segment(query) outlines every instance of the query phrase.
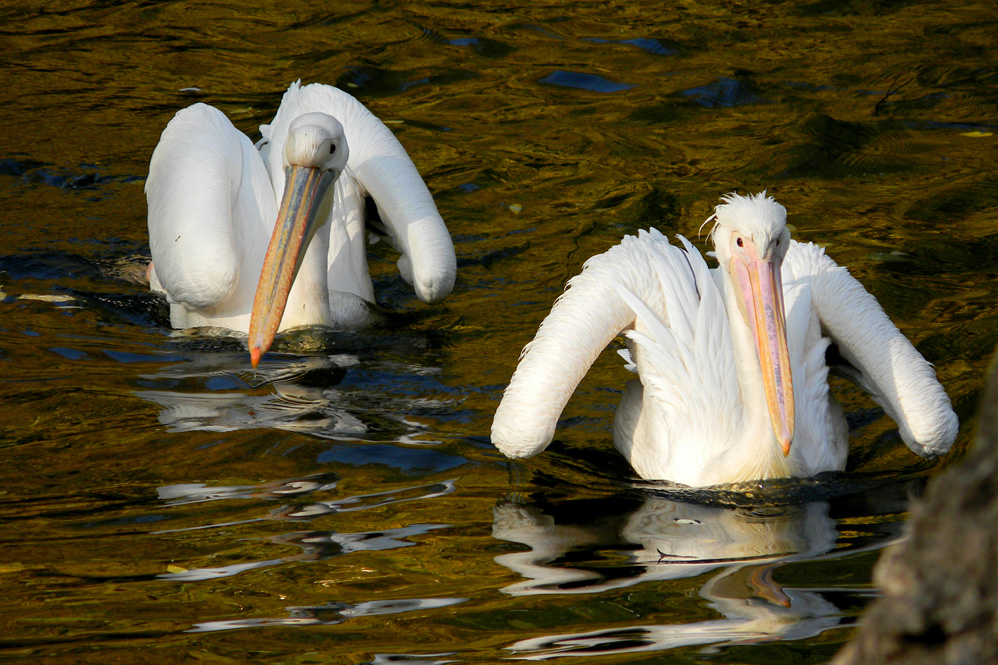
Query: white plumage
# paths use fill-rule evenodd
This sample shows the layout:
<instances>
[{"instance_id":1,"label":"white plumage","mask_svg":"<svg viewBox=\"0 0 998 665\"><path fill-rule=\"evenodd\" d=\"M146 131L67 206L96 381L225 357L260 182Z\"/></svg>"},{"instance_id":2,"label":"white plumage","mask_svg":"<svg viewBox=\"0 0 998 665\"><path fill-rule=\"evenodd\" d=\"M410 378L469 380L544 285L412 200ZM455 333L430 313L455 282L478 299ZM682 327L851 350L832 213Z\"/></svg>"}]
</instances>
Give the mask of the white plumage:
<instances>
[{"instance_id":1,"label":"white plumage","mask_svg":"<svg viewBox=\"0 0 998 665\"><path fill-rule=\"evenodd\" d=\"M250 333L254 366L276 332L309 324L353 329L368 324L374 295L366 259L365 198L373 198L392 242L400 252L399 270L421 300L432 303L447 297L454 284L456 264L452 242L429 192L408 155L389 129L353 97L331 86L314 84L302 87L297 81L289 87L271 124L259 127L263 138L256 147L218 110L200 103L179 111L166 127L152 157L146 188L152 265L149 276L152 289L167 294L173 327L215 326Z\"/></svg>"},{"instance_id":2,"label":"white plumage","mask_svg":"<svg viewBox=\"0 0 998 665\"><path fill-rule=\"evenodd\" d=\"M701 486L779 477L803 477L844 468L848 450L848 431L842 410L829 392L825 351L832 342L853 368L856 379L899 425L902 438L913 451L926 457L946 453L956 436L958 421L932 368L896 328L873 297L817 246L790 241L784 208L764 193L747 197L728 195L716 209L713 236L720 266L712 271L684 237L679 248L655 230L644 231L588 261L556 303L523 354L495 415L491 440L507 457L524 458L540 452L551 442L561 410L599 353L619 333L626 337L628 365L640 377L626 386L614 424L615 444L641 477Z\"/></svg>"}]
</instances>

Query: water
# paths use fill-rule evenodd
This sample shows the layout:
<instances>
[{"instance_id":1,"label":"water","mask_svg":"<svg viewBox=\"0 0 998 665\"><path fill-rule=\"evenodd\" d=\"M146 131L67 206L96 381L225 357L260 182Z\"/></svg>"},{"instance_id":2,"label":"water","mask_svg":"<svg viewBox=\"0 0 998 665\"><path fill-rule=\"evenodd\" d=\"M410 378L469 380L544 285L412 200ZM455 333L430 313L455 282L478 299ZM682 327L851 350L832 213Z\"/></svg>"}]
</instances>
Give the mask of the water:
<instances>
[{"instance_id":1,"label":"water","mask_svg":"<svg viewBox=\"0 0 998 665\"><path fill-rule=\"evenodd\" d=\"M723 192L768 190L788 207L796 238L818 242L865 283L936 368L962 420L958 451L971 440L980 379L996 333L998 73L990 4L875 2L746 5L633 3L396 5L363 1L349 4L62 3L0 10L2 95L0 303L0 654L11 661L79 662L457 663L524 659L578 662L822 663L831 658L872 596L871 570L880 550L903 529L907 499L941 466L911 456L880 409L855 389L837 384L854 432L849 473L735 493L689 492L636 481L610 444L610 422L625 374L613 353L604 354L569 405L554 445L538 458L510 465L488 444L490 418L522 346L582 261L648 224L693 238ZM371 259L385 322L365 334L314 332L285 337L254 373L238 339L170 331L163 305L133 279L148 257L142 185L152 147L174 111L197 100L217 105L251 136L271 117L287 84L298 78L342 85L388 121L420 167L455 238L460 274L455 292L442 306L421 306L396 276L391 255Z\"/></svg>"}]
</instances>

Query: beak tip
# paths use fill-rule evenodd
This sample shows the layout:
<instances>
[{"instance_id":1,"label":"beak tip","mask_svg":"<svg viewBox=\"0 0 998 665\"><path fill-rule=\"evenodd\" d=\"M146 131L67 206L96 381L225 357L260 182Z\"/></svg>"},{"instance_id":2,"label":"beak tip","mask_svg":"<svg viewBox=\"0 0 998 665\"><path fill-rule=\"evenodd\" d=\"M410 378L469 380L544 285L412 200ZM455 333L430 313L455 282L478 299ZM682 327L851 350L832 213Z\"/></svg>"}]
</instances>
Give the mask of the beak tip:
<instances>
[{"instance_id":1,"label":"beak tip","mask_svg":"<svg viewBox=\"0 0 998 665\"><path fill-rule=\"evenodd\" d=\"M260 348L255 346L251 348L250 347L251 364L254 369L256 369L262 356L262 352Z\"/></svg>"},{"instance_id":2,"label":"beak tip","mask_svg":"<svg viewBox=\"0 0 998 665\"><path fill-rule=\"evenodd\" d=\"M792 441L792 436L788 435L783 437L782 436L781 444L782 450L785 457L788 457L790 453Z\"/></svg>"}]
</instances>

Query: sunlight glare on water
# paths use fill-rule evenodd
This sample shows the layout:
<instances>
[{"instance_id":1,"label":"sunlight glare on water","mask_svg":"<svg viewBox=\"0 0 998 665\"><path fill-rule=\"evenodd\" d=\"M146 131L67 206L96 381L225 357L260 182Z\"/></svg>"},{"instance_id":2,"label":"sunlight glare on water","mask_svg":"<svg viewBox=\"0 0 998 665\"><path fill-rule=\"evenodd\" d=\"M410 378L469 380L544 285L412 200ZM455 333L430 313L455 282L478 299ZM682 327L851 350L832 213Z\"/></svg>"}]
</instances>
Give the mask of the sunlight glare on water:
<instances>
[{"instance_id":1,"label":"sunlight glare on water","mask_svg":"<svg viewBox=\"0 0 998 665\"><path fill-rule=\"evenodd\" d=\"M637 481L609 440L614 409L627 376L615 354L604 353L567 407L553 445L537 458L509 464L488 442L490 420L521 349L583 261L648 225L706 246L696 232L723 193L768 191L787 207L795 238L817 242L867 286L935 368L962 421L959 452L969 444L983 369L996 342L998 62L990 3L816 2L806 4L510 3L49 3L2 9L0 195L4 216L0 254L0 500L0 658L46 662L486 663L512 659L582 662L825 663L848 638L854 621L873 596L870 571L881 549L902 532L908 498L944 464L914 458L880 408L855 388L836 382L854 437L848 471L817 479L702 492ZM217 106L255 141L291 81L335 83L361 100L396 133L425 178L455 241L460 273L455 291L442 305L424 306L398 276L392 251L372 246L371 267L385 321L366 332L306 331L283 336L254 372L242 341L224 333L171 331L163 302L140 284L148 257L143 184L158 136L176 110L198 101Z\"/></svg>"}]
</instances>

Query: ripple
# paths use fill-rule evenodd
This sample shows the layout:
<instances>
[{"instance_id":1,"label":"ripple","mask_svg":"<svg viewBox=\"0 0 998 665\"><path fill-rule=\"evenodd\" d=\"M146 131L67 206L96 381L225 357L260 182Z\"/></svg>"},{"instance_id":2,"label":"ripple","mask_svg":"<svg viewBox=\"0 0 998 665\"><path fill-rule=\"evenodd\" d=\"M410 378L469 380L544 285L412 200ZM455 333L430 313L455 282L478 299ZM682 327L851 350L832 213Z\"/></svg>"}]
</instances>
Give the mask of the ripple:
<instances>
[{"instance_id":1,"label":"ripple","mask_svg":"<svg viewBox=\"0 0 998 665\"><path fill-rule=\"evenodd\" d=\"M272 358L257 370L249 369L244 351L234 353L193 353L182 362L158 369L154 374L142 374L142 385L152 388L162 386L170 390L137 390L135 395L160 406L158 421L172 432L208 431L223 432L267 428L306 434L319 438L341 441L391 441L403 444L428 445L440 442L426 437L430 426L417 418L421 414L449 413L450 399L433 399L427 395L446 390L433 376L438 370L411 364L402 366L386 362L363 362L353 353L305 357Z\"/></svg>"},{"instance_id":2,"label":"ripple","mask_svg":"<svg viewBox=\"0 0 998 665\"><path fill-rule=\"evenodd\" d=\"M633 88L633 85L610 80L598 75L562 70L556 70L539 81L544 84L580 89L601 93L613 93Z\"/></svg>"},{"instance_id":3,"label":"ripple","mask_svg":"<svg viewBox=\"0 0 998 665\"><path fill-rule=\"evenodd\" d=\"M743 606L744 612L716 620L673 625L641 625L576 633L555 634L518 641L508 647L521 660L544 660L569 656L581 657L592 656L603 658L619 654L651 652L701 645L724 645L747 644L776 640L798 640L817 636L826 631L840 626L843 620L841 611L820 594L795 591L787 591L792 607L762 606Z\"/></svg>"},{"instance_id":4,"label":"ripple","mask_svg":"<svg viewBox=\"0 0 998 665\"><path fill-rule=\"evenodd\" d=\"M312 398L300 392L283 389L275 395L248 395L240 392L195 394L164 391L137 391L136 395L163 407L158 416L160 423L167 426L171 432L203 431L225 432L264 427L307 433L324 438L338 439L343 438L354 439L368 431L367 425L351 414L336 408L321 396Z\"/></svg>"},{"instance_id":5,"label":"ripple","mask_svg":"<svg viewBox=\"0 0 998 665\"><path fill-rule=\"evenodd\" d=\"M69 360L80 360L89 357L87 353L80 350L63 347L50 347L47 349Z\"/></svg>"},{"instance_id":6,"label":"ripple","mask_svg":"<svg viewBox=\"0 0 998 665\"><path fill-rule=\"evenodd\" d=\"M209 501L253 498L264 499L282 499L307 495L312 493L331 490L336 487L339 478L334 474L321 474L260 485L244 486L210 487L202 483L167 485L157 489L158 498L169 506L175 506Z\"/></svg>"},{"instance_id":7,"label":"ripple","mask_svg":"<svg viewBox=\"0 0 998 665\"><path fill-rule=\"evenodd\" d=\"M449 44L464 47L468 47L478 55L486 58L497 59L504 58L516 51L516 47L503 42L487 38L479 37L466 37L447 40Z\"/></svg>"},{"instance_id":8,"label":"ripple","mask_svg":"<svg viewBox=\"0 0 998 665\"><path fill-rule=\"evenodd\" d=\"M440 652L442 653L418 654L407 653L405 654L376 654L373 659L363 665L445 665L449 663L460 662L456 660L437 660L438 658L456 655L452 652Z\"/></svg>"},{"instance_id":9,"label":"ripple","mask_svg":"<svg viewBox=\"0 0 998 665\"><path fill-rule=\"evenodd\" d=\"M359 551L379 551L395 549L413 546L418 543L404 540L406 537L425 534L430 531L450 527L446 524L417 524L406 527L373 532L355 533L329 533L321 535L314 535L304 538L300 541L306 545L327 547L329 545L337 546L341 554L346 554Z\"/></svg>"},{"instance_id":10,"label":"ripple","mask_svg":"<svg viewBox=\"0 0 998 665\"><path fill-rule=\"evenodd\" d=\"M659 39L643 38L637 38L621 40L611 40L596 38L586 38L586 40L595 43L611 43L631 45L653 54L664 56L671 56L679 54L677 50L665 45Z\"/></svg>"},{"instance_id":11,"label":"ripple","mask_svg":"<svg viewBox=\"0 0 998 665\"><path fill-rule=\"evenodd\" d=\"M401 502L436 498L453 493L456 488L456 480L452 479L429 484L349 497L335 501L313 504L308 508L313 511L326 509L326 512L349 512L374 508ZM296 517L296 513L289 513L289 517Z\"/></svg>"},{"instance_id":12,"label":"ripple","mask_svg":"<svg viewBox=\"0 0 998 665\"><path fill-rule=\"evenodd\" d=\"M440 69L429 75L418 74L413 71L395 70L369 66L361 66L349 69L337 79L335 85L354 94L381 96L397 95L414 87L428 85L443 86L475 79L479 76L472 71L459 69Z\"/></svg>"},{"instance_id":13,"label":"ripple","mask_svg":"<svg viewBox=\"0 0 998 665\"><path fill-rule=\"evenodd\" d=\"M263 568L283 563L285 559L268 560L236 564L226 566L206 568L198 568L165 573L157 576L160 580L177 582L206 581L231 577L247 571Z\"/></svg>"},{"instance_id":14,"label":"ripple","mask_svg":"<svg viewBox=\"0 0 998 665\"><path fill-rule=\"evenodd\" d=\"M452 526L447 524L414 524L406 527L378 531L354 533L340 533L331 531L299 532L280 535L267 539L275 545L291 545L299 547L302 551L291 556L240 563L217 567L183 568L174 564L172 570L156 576L159 580L177 582L206 581L236 576L242 573L297 561L320 561L357 552L385 551L410 547L419 544L405 539ZM234 526L232 524L214 526Z\"/></svg>"},{"instance_id":15,"label":"ripple","mask_svg":"<svg viewBox=\"0 0 998 665\"><path fill-rule=\"evenodd\" d=\"M315 476L251 486L230 486L210 487L200 483L169 485L158 489L159 500L172 507L212 501L225 501L255 499L265 501L286 500L290 498L300 499L320 492L331 491L337 486L338 478L335 474L322 474ZM403 487L373 493L354 495L332 500L308 502L282 506L258 517L238 521L244 523L266 519L275 520L311 520L318 517L337 513L367 510L397 503L437 498L451 494L456 490L456 479L449 479L423 485ZM230 525L237 522L220 523L160 531L164 533L206 529Z\"/></svg>"},{"instance_id":16,"label":"ripple","mask_svg":"<svg viewBox=\"0 0 998 665\"><path fill-rule=\"evenodd\" d=\"M292 627L339 624L351 618L370 616L391 615L449 607L466 602L467 598L414 598L394 600L361 602L354 605L332 602L317 606L296 606L288 607L289 616L281 618L266 618L214 621L199 623L186 632L214 632L241 629L277 626ZM428 657L433 657L447 654L433 654ZM393 660L384 660L380 662L398 662ZM432 665L423 661L419 661L424 665Z\"/></svg>"},{"instance_id":17,"label":"ripple","mask_svg":"<svg viewBox=\"0 0 998 665\"><path fill-rule=\"evenodd\" d=\"M317 459L322 463L329 463L333 462L355 466L374 464L386 465L409 473L422 474L451 470L469 464L465 458L446 454L430 450L382 444L368 444L353 446L341 446L327 450L319 455Z\"/></svg>"},{"instance_id":18,"label":"ripple","mask_svg":"<svg viewBox=\"0 0 998 665\"><path fill-rule=\"evenodd\" d=\"M770 103L766 99L756 94L754 85L734 79L726 78L721 78L711 83L682 91L679 94L690 98L698 104L707 108L727 108L755 104Z\"/></svg>"}]
</instances>

